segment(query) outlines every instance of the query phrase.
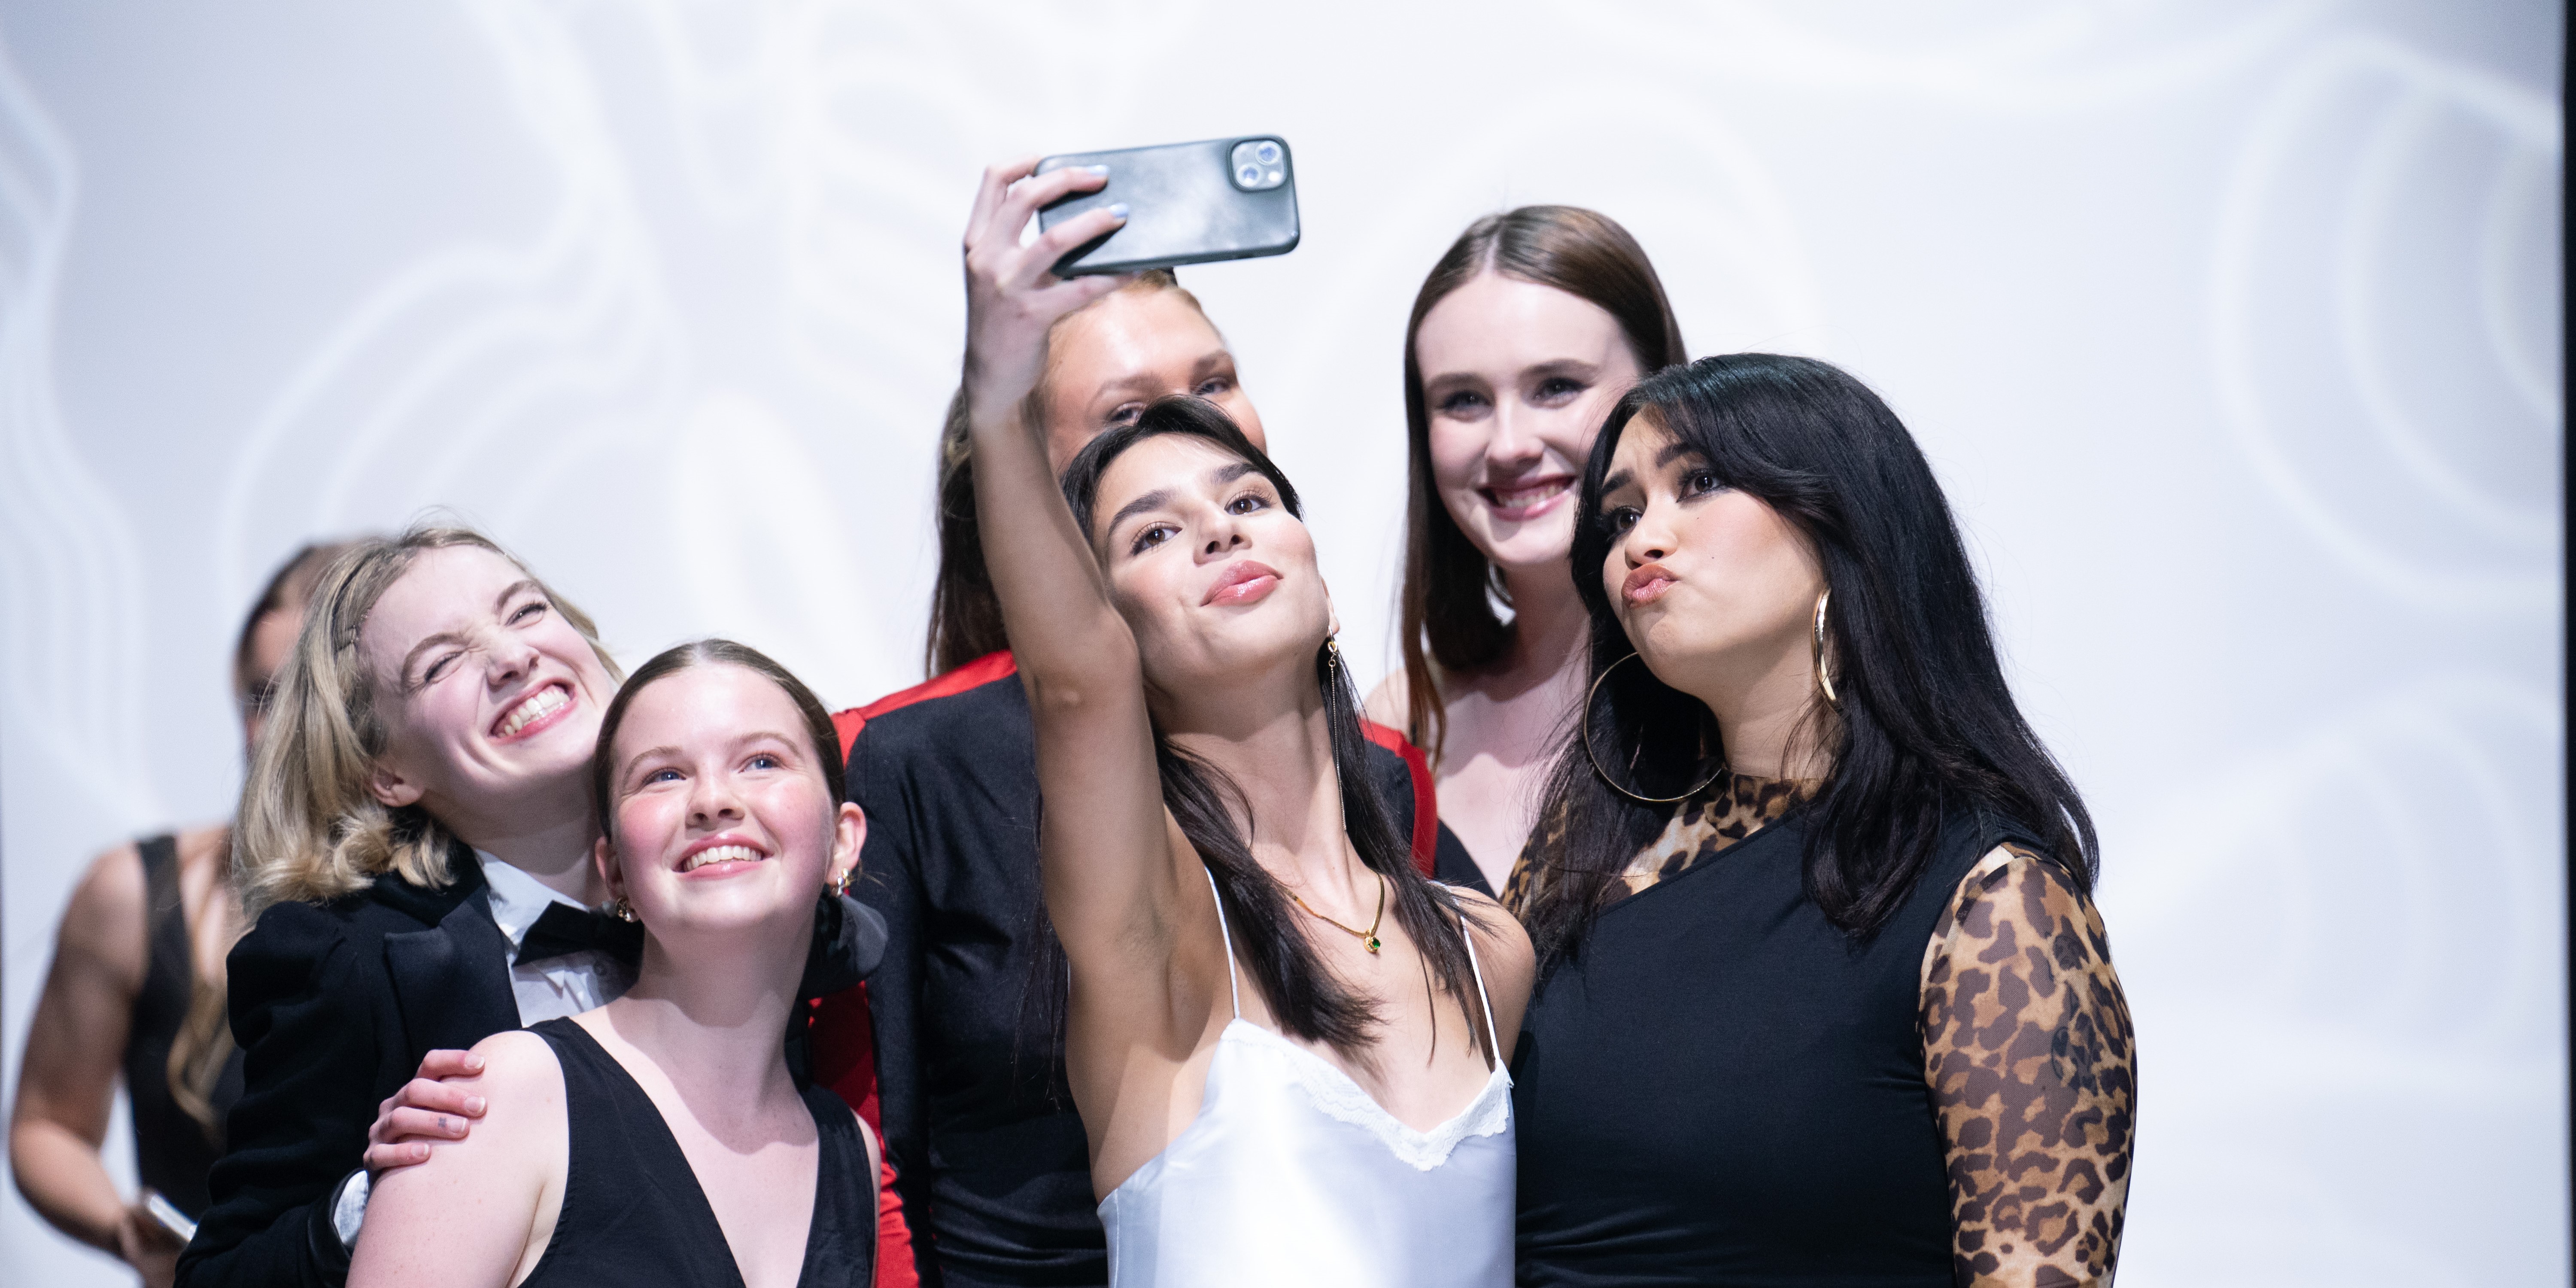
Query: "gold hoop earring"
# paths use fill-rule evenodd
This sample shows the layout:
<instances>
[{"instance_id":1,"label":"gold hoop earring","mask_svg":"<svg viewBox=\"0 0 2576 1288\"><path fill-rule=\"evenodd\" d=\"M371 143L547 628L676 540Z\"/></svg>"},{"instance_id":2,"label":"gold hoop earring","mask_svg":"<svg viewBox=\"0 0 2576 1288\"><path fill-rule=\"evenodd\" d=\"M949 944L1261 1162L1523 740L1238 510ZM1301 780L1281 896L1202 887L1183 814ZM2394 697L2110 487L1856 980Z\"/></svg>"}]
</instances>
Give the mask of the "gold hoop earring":
<instances>
[{"instance_id":1,"label":"gold hoop earring","mask_svg":"<svg viewBox=\"0 0 2576 1288\"><path fill-rule=\"evenodd\" d=\"M1826 614L1830 593L1829 587L1820 595L1815 608L1813 623L1813 663L1819 685L1828 704L1839 707L1839 700L1826 664L1825 656L1826 642Z\"/></svg>"},{"instance_id":2,"label":"gold hoop earring","mask_svg":"<svg viewBox=\"0 0 2576 1288\"><path fill-rule=\"evenodd\" d=\"M621 897L614 900L610 906L609 912L619 920L628 923L636 923L640 920L627 899Z\"/></svg>"},{"instance_id":3,"label":"gold hoop earring","mask_svg":"<svg viewBox=\"0 0 2576 1288\"><path fill-rule=\"evenodd\" d=\"M1600 762L1590 728L1590 718L1599 688L1620 665L1640 658L1640 653L1633 652L1604 670L1590 687L1582 713L1582 737L1587 753L1598 776L1616 792L1639 803L1652 804L1674 803L1694 797L1727 771L1723 761L1708 776L1679 795L1660 797L1642 795L1618 783Z\"/></svg>"}]
</instances>

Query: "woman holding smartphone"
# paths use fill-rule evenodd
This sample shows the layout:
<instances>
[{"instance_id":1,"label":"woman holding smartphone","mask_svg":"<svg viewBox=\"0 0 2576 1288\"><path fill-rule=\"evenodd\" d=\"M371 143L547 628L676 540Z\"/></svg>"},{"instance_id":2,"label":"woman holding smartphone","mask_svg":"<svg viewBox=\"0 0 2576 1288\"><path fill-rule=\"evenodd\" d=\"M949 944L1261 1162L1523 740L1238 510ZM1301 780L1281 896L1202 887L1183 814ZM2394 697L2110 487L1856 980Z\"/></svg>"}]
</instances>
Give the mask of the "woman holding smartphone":
<instances>
[{"instance_id":1,"label":"woman holding smartphone","mask_svg":"<svg viewBox=\"0 0 2576 1288\"><path fill-rule=\"evenodd\" d=\"M1588 703L1554 774L1521 911L1548 969L1524 1027L1514 1101L1522 1117L1519 1236L1522 1284L2067 1285L2108 1283L2121 1239L2135 1112L2134 1033L2091 890L2098 852L2083 800L2018 711L1996 655L1976 580L1939 485L1902 423L1848 374L1814 359L1738 353L1656 373L1617 402L1588 458L1571 555L1589 622ZM1729 804L1746 799L1780 803L1751 817Z\"/></svg>"},{"instance_id":2,"label":"woman holding smartphone","mask_svg":"<svg viewBox=\"0 0 2576 1288\"><path fill-rule=\"evenodd\" d=\"M1035 208L1085 186L1064 171L1029 179L1027 166L989 170L965 239L970 312L967 402L986 555L1035 718L1046 908L1069 960L1068 1077L1088 1135L1114 1283L1508 1283L1512 1133L1504 1071L1530 970L1526 939L1493 902L1423 878L1366 779L1355 689L1332 641L1332 611L1291 486L1219 409L1197 399L1164 400L1082 450L1058 484L1026 402L1043 375L1047 327L1118 283L1054 278L1049 268L1069 249L1117 227L1116 211L1087 212L1020 247L1017 234Z\"/></svg>"},{"instance_id":3,"label":"woman holding smartphone","mask_svg":"<svg viewBox=\"0 0 2576 1288\"><path fill-rule=\"evenodd\" d=\"M888 1243L885 1278L965 1287L1103 1284L1107 1269L1086 1138L1065 1079L1061 954L1051 956L1039 901L1039 789L1031 709L988 568L963 384L942 430L937 515L940 558L927 649L931 680L838 716L846 740L850 797L872 817L857 894L886 917L887 957L863 993L827 999L815 1028L817 1070L855 1104L878 1106L910 1247ZM1058 471L1097 437L1130 425L1158 398L1191 394L1219 406L1257 446L1265 442L1263 421L1223 335L1169 270L1145 271L1048 323L1043 368L1026 413L1044 432L1048 468ZM1369 778L1392 805L1415 861L1447 876L1473 868L1428 808L1428 772L1392 730L1370 728Z\"/></svg>"},{"instance_id":4,"label":"woman holding smartphone","mask_svg":"<svg viewBox=\"0 0 2576 1288\"><path fill-rule=\"evenodd\" d=\"M1409 500L1400 632L1403 666L1371 695L1370 713L1431 753L1440 815L1472 855L1476 881L1517 906L1507 886L1533 822L1550 755L1581 693L1587 618L1564 561L1575 522L1575 486L1602 418L1621 393L1644 374L1687 359L1677 323L1652 264L1624 227L1598 212L1567 206L1529 206L1477 220L1441 256L1417 293L1408 324L1404 365Z\"/></svg>"},{"instance_id":5,"label":"woman holding smartphone","mask_svg":"<svg viewBox=\"0 0 2576 1288\"><path fill-rule=\"evenodd\" d=\"M617 695L602 718L591 782L603 831L593 856L617 917L642 929L636 982L607 1005L478 1043L491 1107L480 1130L383 1179L350 1272L351 1287L702 1284L712 1288L868 1288L874 1277L876 1147L872 1135L836 1095L792 1080L783 1045L818 911L846 887L857 861L865 817L841 797L838 739L827 712L804 685L760 652L714 639L673 648L649 661Z\"/></svg>"}]
</instances>

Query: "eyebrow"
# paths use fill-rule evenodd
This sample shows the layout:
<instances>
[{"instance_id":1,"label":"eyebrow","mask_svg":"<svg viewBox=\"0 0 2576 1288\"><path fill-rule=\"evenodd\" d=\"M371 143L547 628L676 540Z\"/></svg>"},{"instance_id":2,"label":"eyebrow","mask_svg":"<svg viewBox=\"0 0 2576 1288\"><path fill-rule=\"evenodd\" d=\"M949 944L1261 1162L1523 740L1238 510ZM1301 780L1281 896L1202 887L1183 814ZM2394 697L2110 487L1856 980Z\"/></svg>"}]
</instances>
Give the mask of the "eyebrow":
<instances>
[{"instance_id":1,"label":"eyebrow","mask_svg":"<svg viewBox=\"0 0 2576 1288\"><path fill-rule=\"evenodd\" d=\"M465 638L460 632L442 631L425 637L414 645L404 656L398 675L406 688L411 687L412 668L420 656L434 646L447 643L464 644ZM497 617L512 598L525 591L542 589L534 578L524 578L505 587L495 598L493 611Z\"/></svg>"},{"instance_id":2,"label":"eyebrow","mask_svg":"<svg viewBox=\"0 0 2576 1288\"><path fill-rule=\"evenodd\" d=\"M1113 532L1132 516L1168 505L1175 497L1174 489L1156 489L1136 498L1114 514L1103 532ZM1210 470L1206 478L1211 486L1221 486L1258 471L1258 466L1240 459Z\"/></svg>"},{"instance_id":3,"label":"eyebrow","mask_svg":"<svg viewBox=\"0 0 2576 1288\"><path fill-rule=\"evenodd\" d=\"M1132 516L1168 505L1175 493L1170 489L1156 489L1134 499L1117 511L1108 524L1106 531L1114 531Z\"/></svg>"},{"instance_id":4,"label":"eyebrow","mask_svg":"<svg viewBox=\"0 0 2576 1288\"><path fill-rule=\"evenodd\" d=\"M772 730L757 730L735 736L734 745L737 751L762 743L774 743L792 752L790 759L800 759L810 751L810 746L787 734ZM639 763L661 756L678 756L684 754L683 749L675 745L665 744L641 750L626 759L621 767L618 778L621 783L633 773Z\"/></svg>"},{"instance_id":5,"label":"eyebrow","mask_svg":"<svg viewBox=\"0 0 2576 1288\"><path fill-rule=\"evenodd\" d=\"M618 780L622 785L634 771L638 763L655 757L680 754L681 749L675 745L661 745L641 750L626 759L619 772Z\"/></svg>"},{"instance_id":6,"label":"eyebrow","mask_svg":"<svg viewBox=\"0 0 2576 1288\"><path fill-rule=\"evenodd\" d=\"M460 632L442 631L423 638L406 653L399 673L405 685L409 686L413 666L422 653L439 644L452 643L462 644L466 641ZM500 615L511 599L524 591L541 589L534 578L524 578L503 588L495 598L493 611L496 616Z\"/></svg>"}]
</instances>

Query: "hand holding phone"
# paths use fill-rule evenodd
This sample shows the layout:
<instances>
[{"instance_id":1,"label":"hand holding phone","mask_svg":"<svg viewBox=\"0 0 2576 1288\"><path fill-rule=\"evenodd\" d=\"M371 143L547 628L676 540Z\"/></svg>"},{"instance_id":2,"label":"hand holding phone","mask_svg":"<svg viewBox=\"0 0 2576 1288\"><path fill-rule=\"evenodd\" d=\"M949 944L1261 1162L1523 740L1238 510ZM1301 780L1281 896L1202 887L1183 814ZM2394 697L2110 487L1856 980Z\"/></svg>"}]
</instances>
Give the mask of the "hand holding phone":
<instances>
[{"instance_id":1,"label":"hand holding phone","mask_svg":"<svg viewBox=\"0 0 2576 1288\"><path fill-rule=\"evenodd\" d=\"M1273 135L1252 135L1129 149L1050 156L1039 161L1037 174L1077 167L1106 167L1107 184L1095 191L1069 195L1043 208L1038 215L1042 233L1092 210L1119 204L1127 209L1127 221L1106 236L1083 245L1054 264L1056 276L1121 273L1196 263L1284 254L1300 241L1293 158L1285 140Z\"/></svg>"}]
</instances>

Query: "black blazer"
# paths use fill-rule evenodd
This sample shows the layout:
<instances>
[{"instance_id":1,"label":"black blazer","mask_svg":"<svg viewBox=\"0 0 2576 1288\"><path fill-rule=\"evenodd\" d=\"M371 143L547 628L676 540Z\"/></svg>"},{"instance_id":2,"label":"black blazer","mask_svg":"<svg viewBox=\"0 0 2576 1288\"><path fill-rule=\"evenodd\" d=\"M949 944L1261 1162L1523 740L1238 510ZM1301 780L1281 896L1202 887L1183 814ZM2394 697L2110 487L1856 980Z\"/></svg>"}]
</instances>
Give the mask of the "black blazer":
<instances>
[{"instance_id":1,"label":"black blazer","mask_svg":"<svg viewBox=\"0 0 2576 1288\"><path fill-rule=\"evenodd\" d=\"M464 1048L521 1024L506 968L509 946L490 914L480 865L468 853L451 865L458 879L444 890L429 890L386 875L367 890L323 905L287 901L268 908L228 956L230 1018L236 1042L245 1054L245 1093L228 1118L228 1149L209 1176L213 1201L179 1263L178 1283L196 1288L337 1287L345 1282L349 1260L331 1223L330 1200L339 1181L358 1167L381 1102L410 1080L429 1049Z\"/></svg>"},{"instance_id":2,"label":"black blazer","mask_svg":"<svg viewBox=\"0 0 2576 1288\"><path fill-rule=\"evenodd\" d=\"M178 1264L178 1283L189 1288L341 1288L350 1262L331 1222L330 1201L341 1179L362 1165L367 1133L384 1101L413 1077L428 1050L465 1048L522 1024L508 973L509 944L493 920L479 862L462 846L450 856L456 882L442 890L428 890L388 874L366 891L323 904L284 902L267 909L228 957L230 1019L236 1042L245 1054L245 1092L228 1119L227 1150L209 1176L213 1202ZM803 983L808 998L854 987L883 947L882 923L847 899L817 918L816 941Z\"/></svg>"}]
</instances>

